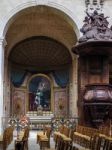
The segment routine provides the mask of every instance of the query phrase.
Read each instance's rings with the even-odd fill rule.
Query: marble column
[[[4,38],[0,38],[0,135],[2,133],[3,129],[3,115],[4,117],[3,110],[3,90],[4,76],[4,47],[6,43],[6,42]]]
[[[77,61],[77,56],[74,56],[74,58],[72,64],[72,78],[70,86],[70,93],[71,97],[70,95],[71,98],[70,103],[69,107],[70,105],[69,111],[70,109],[70,113],[72,117],[78,117],[77,101],[78,97],[78,85],[77,78],[78,72],[77,65],[78,59]]]

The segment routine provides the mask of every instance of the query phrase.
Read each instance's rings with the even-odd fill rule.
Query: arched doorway
[[[11,97],[11,104],[8,106],[5,102],[5,107],[8,114],[13,114],[13,109],[14,97],[18,96],[22,99],[24,110],[22,113],[26,113],[28,111],[26,106],[26,102],[28,98],[26,88],[26,84],[29,78],[33,75],[39,73],[43,73],[47,75],[52,79],[55,84],[54,89],[61,91],[63,91],[63,96],[65,93],[65,99],[71,100],[73,103],[73,95],[71,98],[69,85],[71,86],[72,81],[77,79],[77,68],[73,69],[73,61],[74,57],[71,53],[71,48],[73,44],[77,41],[76,33],[74,32],[74,28],[71,24],[66,18],[66,14],[64,14],[58,10],[50,7],[44,6],[33,7],[27,8],[18,13],[13,22],[10,26],[6,34],[7,46],[6,45],[5,55],[6,57],[5,62],[7,67],[5,69],[5,84],[9,84],[9,88]],[[14,82],[10,83],[10,79],[11,73],[15,73],[17,78],[21,76],[22,80],[27,72],[27,76],[22,83],[22,89],[18,89],[21,88],[17,85],[15,88]],[[61,78],[63,73],[64,84],[66,85],[58,85],[63,83],[59,83],[56,79],[58,74]],[[70,79],[67,83],[68,75]],[[75,77],[73,77],[74,72],[75,70]],[[64,80],[64,75],[67,75],[65,78]],[[15,72],[11,72],[12,69]],[[75,91],[77,92],[77,87]],[[75,62],[76,65],[76,59]],[[60,74],[61,71],[61,76]],[[23,99],[24,96],[24,101]]]

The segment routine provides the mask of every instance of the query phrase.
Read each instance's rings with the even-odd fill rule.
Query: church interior
[[[17,4],[17,8],[10,10],[8,6],[8,0],[6,0],[0,4],[0,12],[4,11],[2,19],[4,23],[3,34],[0,39],[0,94],[1,100],[0,109],[0,150],[112,150],[112,68],[112,13],[111,11],[112,1],[108,0],[74,0],[66,1],[64,5],[61,0],[55,2],[52,0],[36,0],[32,2],[28,0],[27,4],[21,2],[20,6],[16,0],[15,3],[9,2],[13,7]],[[5,22],[6,17],[5,13],[5,9],[10,18]],[[2,35],[2,29],[3,25],[1,24],[0,30],[0,35]],[[75,3],[78,5],[75,11]],[[58,5],[58,3],[62,3],[62,5]],[[1,8],[6,5],[8,7]],[[65,4],[67,8],[65,10]],[[12,18],[10,16],[12,12]]]

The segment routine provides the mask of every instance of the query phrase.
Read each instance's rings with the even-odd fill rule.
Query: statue
[[[107,20],[108,17],[104,17],[104,14],[103,13],[97,14],[99,13],[95,10],[91,15],[87,12],[86,13],[87,16],[85,17],[84,24],[82,28],[80,30],[83,34],[83,36],[79,39],[79,43],[85,42],[93,40],[93,41],[98,40],[110,40],[111,42],[112,38],[112,27],[108,28],[110,27],[108,27],[109,23]]]
[[[35,103],[37,106],[40,105],[40,100],[41,92],[38,88],[36,94],[35,99]]]
[[[37,107],[41,105],[43,108],[43,104],[44,98],[43,100],[44,87],[44,83],[41,82],[38,87],[36,93],[35,99],[35,103]]]

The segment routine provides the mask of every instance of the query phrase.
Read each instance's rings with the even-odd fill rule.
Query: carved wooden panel
[[[67,89],[55,89],[54,94],[54,98],[55,104],[54,105],[55,109],[54,107],[55,112],[55,116],[62,117],[66,116],[68,112],[68,96]]]
[[[25,106],[26,102],[25,104],[26,96],[26,91],[24,90],[19,89],[15,89],[12,96],[12,105],[13,109],[12,107],[13,113],[13,115],[16,116],[20,116],[21,114],[25,114]]]

